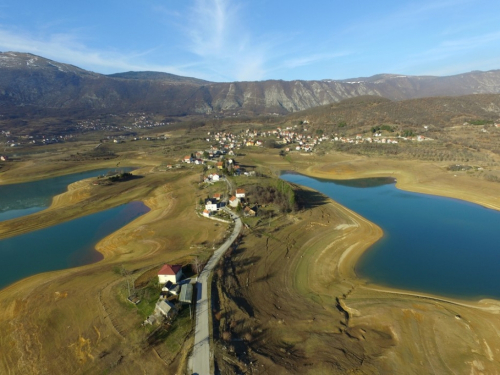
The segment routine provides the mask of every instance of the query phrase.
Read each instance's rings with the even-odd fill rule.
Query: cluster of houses
[[[130,117],[134,117],[134,122],[132,123],[132,127],[135,128],[150,128],[162,126],[167,125],[170,123],[168,122],[161,122],[152,120],[146,113],[138,113],[140,114],[132,113],[131,113],[126,114]]]
[[[224,177],[216,173],[211,173],[203,177],[203,182],[208,183],[212,183],[220,181],[221,177]]]
[[[183,157],[181,161],[186,164],[207,165],[206,169],[216,169],[215,172],[204,176],[204,182],[208,183],[212,182],[216,182],[223,178],[222,172],[228,172],[235,175],[245,174],[246,175],[250,175],[253,173],[246,172],[238,165],[234,159],[225,157],[226,154],[230,156],[235,154],[232,152],[227,152],[224,150],[218,150],[217,148],[211,147],[210,149],[203,151],[198,151],[190,155]],[[206,162],[213,162],[211,164]]]
[[[178,312],[181,304],[191,304],[193,297],[193,286],[190,282],[190,279],[183,279],[182,266],[180,265],[175,265],[165,264],[158,272],[158,282],[162,292],[159,299],[156,303],[154,313],[147,318],[144,322],[144,324],[154,324],[163,320],[161,319],[173,319]]]
[[[264,146],[265,139],[268,138],[276,139],[277,143],[285,145],[295,143],[298,145],[294,149],[307,152],[311,152],[315,146],[328,139],[326,136],[313,136],[309,134],[303,134],[298,131],[296,126],[283,129],[280,127],[274,130],[266,131],[259,131],[252,129],[247,129],[239,134],[234,134],[230,132],[218,132],[214,133],[208,132],[207,142],[211,142],[216,144],[230,155],[234,154],[234,150],[244,147],[260,147]]]
[[[115,125],[109,119],[99,118],[83,120],[77,122],[77,129],[83,132],[95,131],[110,130],[117,131],[124,130],[153,128],[171,124],[168,122],[154,121],[151,116],[145,113],[138,113],[130,112],[125,115],[126,116],[133,119],[130,125]],[[118,117],[117,115],[111,114],[110,117]]]
[[[373,133],[372,137],[365,137],[361,134],[357,134],[354,138],[352,137],[342,137],[336,136],[332,137],[332,142],[337,142],[355,144],[370,143],[393,144],[399,143],[399,140],[414,141],[419,141],[417,142],[425,141],[429,141],[433,139],[420,135],[409,137],[398,136],[396,137],[383,137],[381,133]]]
[[[230,153],[226,150],[220,150],[216,147],[211,146],[210,148],[204,151],[198,151],[190,155],[186,155],[181,161],[185,163],[203,164],[208,161],[213,160],[219,159],[225,155],[234,155],[234,153]]]
[[[203,153],[200,151],[199,151],[195,154],[197,155],[196,157],[188,155],[183,158],[182,161],[183,163],[192,164],[201,165],[205,164],[205,161],[201,158],[203,157]]]
[[[405,137],[402,136],[392,137],[383,136],[381,132],[376,132],[369,136],[364,136],[358,133],[355,137],[341,136],[337,134],[332,136],[324,135],[315,135],[307,134],[308,129],[304,127],[302,132],[298,130],[298,125],[284,128],[278,127],[274,130],[266,131],[259,131],[252,129],[247,129],[239,134],[235,134],[228,132],[217,132],[213,134],[210,131],[206,140],[217,145],[211,147],[217,149],[217,147],[227,151],[227,152],[244,147],[256,147],[263,146],[266,138],[271,137],[276,140],[276,143],[290,146],[285,148],[286,152],[292,151],[311,152],[320,144],[325,141],[338,142],[354,144],[370,143],[393,144],[397,144],[400,140],[411,141],[428,141],[433,139],[420,135]],[[301,123],[305,125],[309,123],[306,119]]]
[[[37,146],[52,144],[57,143],[61,143],[69,139],[73,138],[73,135],[58,135],[46,136],[37,134],[35,135],[17,135],[13,134],[9,131],[2,131],[1,134],[3,137],[7,138],[4,144],[9,147],[17,147],[25,145],[39,145]]]
[[[94,131],[103,131],[101,130],[110,131],[116,131],[125,130],[125,127],[121,126],[114,125],[109,123],[105,120],[100,118],[90,119],[78,121],[76,125],[77,130],[83,133]]]
[[[237,188],[234,195],[228,198],[226,203],[222,198],[222,194],[219,193],[213,194],[212,198],[207,198],[204,203],[203,217],[210,217],[222,208],[227,205],[232,208],[236,208],[243,205],[245,203],[246,194],[244,188]],[[255,209],[250,208],[247,204],[242,211],[245,216],[255,216]]]

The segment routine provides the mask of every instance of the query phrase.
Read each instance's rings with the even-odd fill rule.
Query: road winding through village
[[[240,218],[225,207],[224,210],[230,214],[234,221],[235,225],[232,233],[228,239],[214,253],[199,276],[197,282],[197,296],[196,311],[195,334],[193,352],[189,362],[189,366],[192,374],[203,375],[210,375],[210,329],[209,324],[210,302],[208,299],[209,278],[210,274],[218,263],[223,254],[228,250],[231,245],[236,239],[242,228],[242,223]]]

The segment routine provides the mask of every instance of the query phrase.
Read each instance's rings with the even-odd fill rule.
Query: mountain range
[[[291,81],[273,80],[250,82],[212,82],[160,72],[129,72],[107,75],[91,72],[72,65],[57,62],[28,53],[6,52],[0,54],[0,112],[17,111],[63,110],[89,112],[151,111],[173,116],[200,114],[241,114],[252,115],[270,113],[286,114],[365,95],[380,96],[394,101],[435,96],[457,96],[471,94],[500,94],[500,70],[483,72],[477,71],[445,77],[384,74],[369,77],[340,80]]]

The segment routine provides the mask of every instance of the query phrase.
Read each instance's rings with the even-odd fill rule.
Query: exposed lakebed
[[[326,195],[348,208],[360,214],[382,228],[384,236],[362,255],[356,266],[356,273],[361,277],[375,283],[386,286],[459,298],[476,299],[487,297],[500,300],[500,212],[467,202],[454,199],[403,191],[396,188],[393,180],[386,178],[363,179],[346,181],[316,179],[296,174],[282,174],[282,179],[312,188]]]
[[[95,245],[103,238],[124,226],[136,218],[149,211],[148,207],[141,202],[131,202],[126,204],[82,217],[53,226],[6,239],[0,240],[0,255],[2,259],[0,266],[0,288],[26,277],[43,272],[79,266],[95,262],[102,259],[102,255],[95,250]],[[39,211],[47,206],[38,206],[39,202],[50,203],[52,197],[47,198],[47,190],[58,194],[66,190],[67,184],[77,181],[84,178],[94,177],[106,172],[101,171],[94,171],[89,175],[81,174],[75,179],[75,175],[66,176],[66,185],[60,192],[60,177],[35,182],[42,187],[40,190],[29,188],[22,191],[29,193],[28,199],[37,204],[31,208]],[[20,202],[23,198],[22,194],[17,194]],[[42,193],[43,197],[36,196],[37,191]],[[31,209],[28,207],[23,207],[23,212]],[[13,185],[0,186],[2,189]],[[15,186],[24,188],[21,183]],[[52,182],[58,187],[51,186]],[[7,214],[12,211],[4,210]]]

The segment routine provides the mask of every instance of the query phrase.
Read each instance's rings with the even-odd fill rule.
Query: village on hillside
[[[277,145],[281,145],[285,147],[284,152],[296,151],[303,152],[313,152],[314,149],[323,142],[336,142],[356,144],[369,143],[392,144],[396,144],[402,141],[415,141],[419,142],[433,140],[423,135],[414,135],[411,131],[400,135],[383,134],[384,127],[375,127],[371,129],[371,136],[367,136],[362,134],[358,134],[354,137],[344,136],[338,134],[326,135],[321,131],[314,135],[309,132],[307,126],[310,123],[306,120],[302,120],[302,132],[297,125],[284,128],[278,127],[274,130],[260,131],[249,128],[237,134],[230,132],[208,132],[206,141],[212,143],[209,152],[224,151],[230,155],[235,155],[234,150],[238,150],[244,147],[262,147],[274,141]]]

